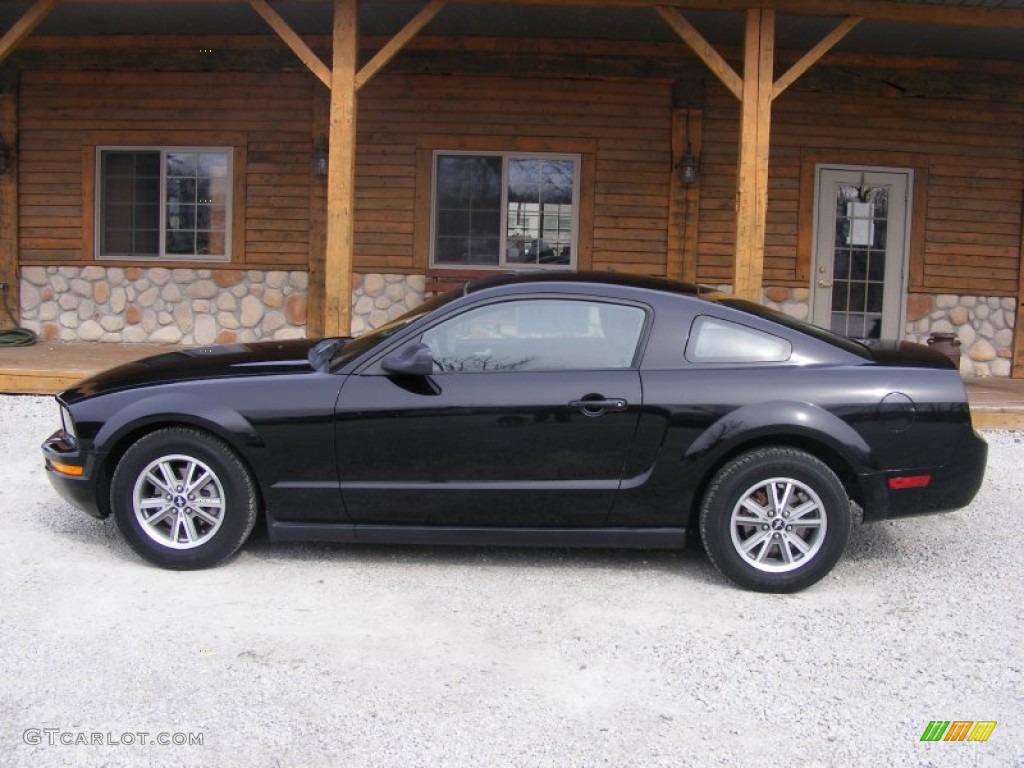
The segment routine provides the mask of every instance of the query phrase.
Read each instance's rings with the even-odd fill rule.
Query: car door
[[[637,353],[649,313],[642,307],[606,300],[553,298],[537,299],[506,298],[457,312],[403,345],[423,344],[431,350],[435,372],[428,376],[388,375],[377,365],[349,377],[339,399],[336,426],[338,468],[346,508],[354,521],[363,523],[480,526],[592,527],[603,524],[614,499],[642,407]]]

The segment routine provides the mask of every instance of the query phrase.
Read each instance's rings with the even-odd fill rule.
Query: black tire
[[[151,432],[130,446],[117,465],[111,484],[111,505],[117,525],[130,546],[143,558],[161,567],[179,570],[201,569],[217,565],[233,555],[250,535],[257,519],[257,494],[251,476],[234,451],[218,438],[192,428],[174,427]]]
[[[742,454],[725,465],[715,475],[704,497],[700,513],[701,536],[710,559],[723,575],[743,587],[762,592],[789,593],[808,587],[823,578],[839,560],[849,539],[852,522],[849,499],[839,479],[827,465],[803,451],[786,447],[764,447]]]

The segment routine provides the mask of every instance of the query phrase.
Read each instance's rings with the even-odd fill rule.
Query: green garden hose
[[[14,327],[7,329],[0,329],[0,347],[19,346],[28,346],[36,343],[38,338],[36,333],[28,329],[17,326],[17,321],[9,306],[7,285],[5,283],[2,290],[4,297],[4,306],[6,313]]]

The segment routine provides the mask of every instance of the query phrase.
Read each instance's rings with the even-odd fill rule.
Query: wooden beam
[[[842,22],[831,32],[787,70],[773,85],[771,99],[775,99],[816,63],[844,37],[864,19],[861,17],[849,17]]]
[[[8,167],[0,177],[0,280],[6,287],[0,290],[0,328],[7,328],[20,323],[20,284],[18,280],[18,191],[17,154],[12,146],[8,159]],[[8,141],[14,143],[18,133],[18,111],[17,92],[0,94],[0,134]]]
[[[742,80],[727,62],[697,30],[677,11],[667,7],[659,6],[655,9],[676,33],[720,80],[737,98],[742,99]]]
[[[249,4],[268,24],[292,50],[296,55],[329,90],[331,87],[331,70],[304,41],[265,0],[249,0]]]
[[[1021,233],[1018,266],[1018,285],[1016,298],[1017,302],[1016,317],[1014,335],[1014,347],[1011,376],[1016,379],[1024,378],[1024,231]],[[1024,205],[1022,203],[1021,216],[1024,217]]]
[[[450,0],[454,3],[478,6],[538,6],[648,8],[660,6],[668,6],[691,10],[743,12],[749,8],[770,8],[779,13],[791,15],[843,17],[853,15],[868,18],[900,22],[960,26],[1024,29],[1024,9],[943,4],[928,2],[896,2],[888,0]],[[237,3],[239,0],[62,0],[62,4],[72,5],[105,4],[215,5]],[[315,4],[324,0],[292,0],[296,2]]]
[[[357,28],[357,0],[334,0],[332,83],[329,116],[328,188],[327,193],[324,311],[324,333],[330,336],[346,336],[350,335],[353,274],[355,175],[356,131],[356,96],[355,79],[357,68],[358,39]]]
[[[358,91],[406,46],[447,4],[447,0],[430,0],[389,42],[385,44],[357,74],[355,80],[355,86]]]
[[[768,165],[770,140],[771,95],[773,81],[775,12],[770,10],[748,10],[746,16],[743,92],[741,111],[737,201],[736,245],[733,287],[734,295],[760,303],[762,285],[768,182]]]
[[[307,293],[306,335],[309,339],[324,336],[325,299],[326,275],[325,269],[327,190],[326,178],[313,175],[310,187],[310,218],[308,262],[309,278]],[[314,95],[313,106],[312,128],[310,137],[312,146],[322,137],[326,137],[329,131],[329,95],[321,92]]]
[[[0,63],[6,60],[22,40],[29,35],[56,5],[57,0],[38,0],[0,39]]]

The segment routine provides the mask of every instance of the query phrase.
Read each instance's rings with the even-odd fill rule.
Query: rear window
[[[797,319],[778,311],[749,301],[721,294],[707,299],[713,302],[761,318],[777,323],[791,329],[795,330],[848,352],[869,360],[873,357],[867,346],[847,337],[839,335],[825,329]]]
[[[786,340],[766,332],[715,317],[699,316],[694,321],[685,351],[686,360],[697,363],[761,363],[784,362],[793,354],[791,344]]]

